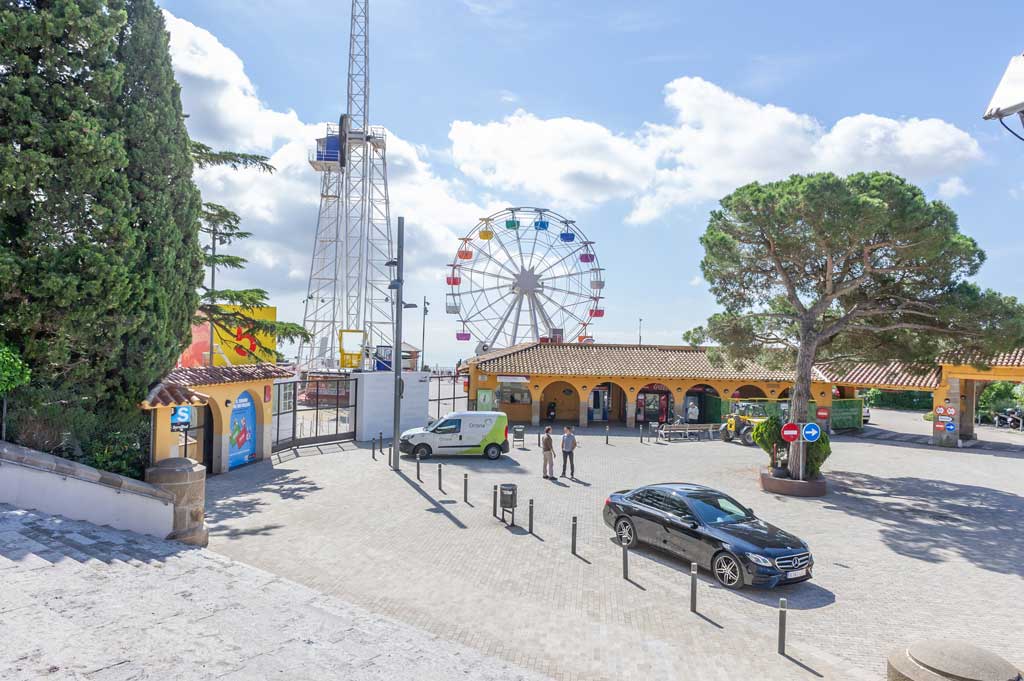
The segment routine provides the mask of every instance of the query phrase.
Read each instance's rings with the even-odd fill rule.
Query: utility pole
[[[639,318],[638,333],[638,345],[642,345],[642,318],[643,317]]]
[[[216,262],[216,224],[211,224],[211,269],[210,304],[211,312],[215,299],[215,284]],[[214,366],[214,322],[211,315],[209,326],[209,366]],[[186,447],[187,445],[187,432],[186,434]]]
[[[429,303],[426,297],[424,295],[423,302],[423,313],[421,335],[420,362],[420,370],[424,370],[425,364],[424,357],[425,359],[425,326]]]
[[[394,373],[394,403],[392,449],[392,469],[397,472],[399,468],[399,449],[401,402],[403,389],[402,382],[402,326],[404,302],[402,295],[403,283],[404,217],[397,217],[397,236],[395,268],[395,277],[388,288],[392,290],[395,302],[394,309],[395,320],[394,325],[394,335],[392,357],[392,366]]]

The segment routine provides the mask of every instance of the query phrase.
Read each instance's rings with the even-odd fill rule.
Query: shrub
[[[783,450],[787,447],[787,443],[782,439],[781,435],[782,421],[777,415],[771,415],[763,422],[756,424],[753,430],[752,436],[756,444],[762,448],[765,452],[771,455],[773,451],[773,447]]]
[[[819,475],[821,467],[831,454],[830,440],[828,434],[823,430],[818,440],[812,443],[806,444],[806,462],[808,475],[813,478]]]

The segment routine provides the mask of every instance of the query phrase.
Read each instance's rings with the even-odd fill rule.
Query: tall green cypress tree
[[[16,347],[33,372],[35,382],[51,388],[63,398],[95,397],[101,400],[116,399],[116,370],[133,298],[132,269],[138,244],[133,224],[124,140],[116,113],[123,86],[123,69],[116,60],[117,38],[127,19],[122,0],[0,0],[0,169],[0,339]]]
[[[127,174],[132,197],[137,244],[133,267],[132,325],[124,339],[118,359],[118,393],[137,404],[149,386],[170,369],[190,339],[190,326],[199,302],[197,288],[203,280],[202,257],[198,237],[201,196],[192,179],[193,166],[180,98],[180,89],[174,77],[163,16],[153,0],[127,0],[128,22],[120,34],[117,59],[125,68],[123,93],[120,99],[122,126],[128,158]]]

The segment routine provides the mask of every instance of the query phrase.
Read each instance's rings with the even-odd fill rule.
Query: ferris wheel
[[[605,315],[601,303],[604,280],[593,244],[573,221],[551,210],[531,207],[510,207],[484,218],[462,240],[445,279],[450,291],[446,297],[446,312],[458,316],[461,327],[455,337],[461,341],[477,341],[476,353],[525,341],[592,342],[589,332],[590,323]]]

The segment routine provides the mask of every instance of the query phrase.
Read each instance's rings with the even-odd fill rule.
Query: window
[[[737,502],[724,495],[709,492],[689,495],[690,504],[702,521],[708,524],[717,524],[738,522],[752,518],[749,512]]]
[[[460,432],[461,428],[461,419],[447,419],[441,422],[439,422],[433,429],[434,434],[455,434]]]
[[[674,495],[668,495],[664,498],[667,505],[667,511],[671,514],[684,520],[694,520],[694,517],[689,508],[683,500]]]
[[[529,389],[522,384],[508,383],[502,383],[498,385],[497,394],[497,400],[499,404],[530,404],[532,400],[530,394]]]

